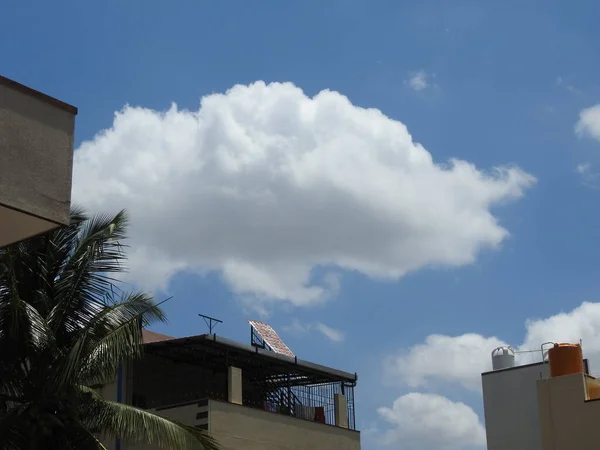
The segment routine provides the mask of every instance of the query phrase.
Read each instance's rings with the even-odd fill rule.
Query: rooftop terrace
[[[133,369],[131,376],[134,385],[132,402],[138,406],[156,409],[206,398],[227,402],[228,392],[228,369],[232,366],[242,370],[242,405],[309,420],[316,420],[329,425],[335,425],[335,394],[343,394],[347,401],[348,427],[355,430],[354,403],[354,387],[357,381],[357,375],[268,350],[254,345],[246,345],[212,334],[204,334],[181,338],[175,338],[144,330],[145,356]]]

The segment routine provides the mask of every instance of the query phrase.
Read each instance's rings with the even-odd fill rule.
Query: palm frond
[[[67,442],[66,447],[70,450],[79,450],[83,449],[88,450],[107,450],[107,449],[98,438],[91,433],[88,429],[80,425],[75,425],[66,429],[65,435]]]
[[[143,343],[142,334],[142,329],[156,322],[163,322],[167,320],[163,311],[156,305],[151,297],[143,293],[136,293],[129,295],[120,302],[104,308],[88,327],[88,333],[93,336],[92,341],[80,366],[81,370],[78,380],[93,384],[99,383],[103,384],[115,378],[120,363],[132,361],[142,356]]]
[[[69,352],[63,359],[62,370],[56,373],[55,381],[57,388],[65,384],[85,382],[91,384],[103,384],[114,380],[119,366],[124,363],[132,361],[142,356],[142,327],[149,325],[157,321],[163,321],[167,318],[150,296],[144,293],[135,293],[128,296],[120,302],[110,306],[106,306],[99,310],[91,322],[78,333],[78,339],[73,343]]]
[[[131,444],[142,443],[154,444],[165,449],[192,450],[221,450],[216,440],[206,432],[197,428],[167,419],[151,412],[123,404],[102,399],[96,394],[87,394],[86,399],[86,407],[82,419],[90,429],[101,429]]]
[[[26,432],[23,421],[21,418],[26,409],[26,405],[19,405],[0,415],[0,450],[20,450],[26,448],[27,442],[28,442]]]
[[[73,331],[83,327],[89,321],[94,318],[99,308],[105,305],[106,295],[114,286],[114,279],[106,274],[123,271],[123,263],[126,258],[122,245],[127,224],[127,217],[124,210],[113,217],[107,216],[96,216],[80,224],[79,233],[70,243],[69,256],[55,283],[55,304],[49,315],[48,324],[55,329],[57,334],[68,335]]]
[[[165,314],[149,295],[142,293],[124,293],[117,287],[114,273],[123,271],[126,257],[123,245],[127,224],[125,211],[112,216],[89,216],[81,209],[73,208],[70,225],[7,247],[0,250],[0,381],[0,450],[21,450],[49,446],[53,449],[80,450],[105,450],[93,433],[111,434],[129,442],[154,444],[169,449],[214,450],[220,448],[208,433],[137,408],[105,400],[85,385],[114,382],[119,365],[128,363],[142,355],[142,328],[155,322],[165,320]]]

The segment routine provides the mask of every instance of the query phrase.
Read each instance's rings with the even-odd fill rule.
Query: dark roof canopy
[[[171,338],[167,336],[144,330],[145,353],[176,361],[218,368],[233,366],[240,368],[244,376],[262,378],[268,378],[276,383],[279,379],[283,384],[300,385],[340,382],[354,385],[357,380],[357,375],[283,355],[274,352],[243,344],[211,334],[206,334],[181,338]]]

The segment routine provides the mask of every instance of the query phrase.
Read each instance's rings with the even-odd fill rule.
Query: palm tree
[[[113,275],[122,271],[125,258],[122,242],[125,238],[127,219],[125,211],[113,216],[88,217],[84,211],[73,208],[70,226],[50,232],[0,250],[0,450],[51,449],[104,449],[99,436],[117,437],[127,442],[154,444],[162,448],[215,450],[219,448],[215,440],[202,430],[166,419],[147,411],[104,399],[94,388],[115,381],[120,366],[142,355],[142,328],[165,319],[164,313],[147,293],[122,293]]]

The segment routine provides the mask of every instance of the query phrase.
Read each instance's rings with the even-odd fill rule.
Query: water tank
[[[586,377],[586,381],[588,396],[587,400],[593,400],[600,399],[600,381],[599,379],[595,379],[591,377]]]
[[[492,353],[492,364],[493,370],[498,370],[503,369],[510,368],[515,366],[515,356],[514,349],[509,346],[503,346],[495,349]]]
[[[555,344],[548,352],[548,357],[550,368],[550,376],[553,377],[580,373],[584,373],[584,364],[581,346],[578,344],[566,344]]]

